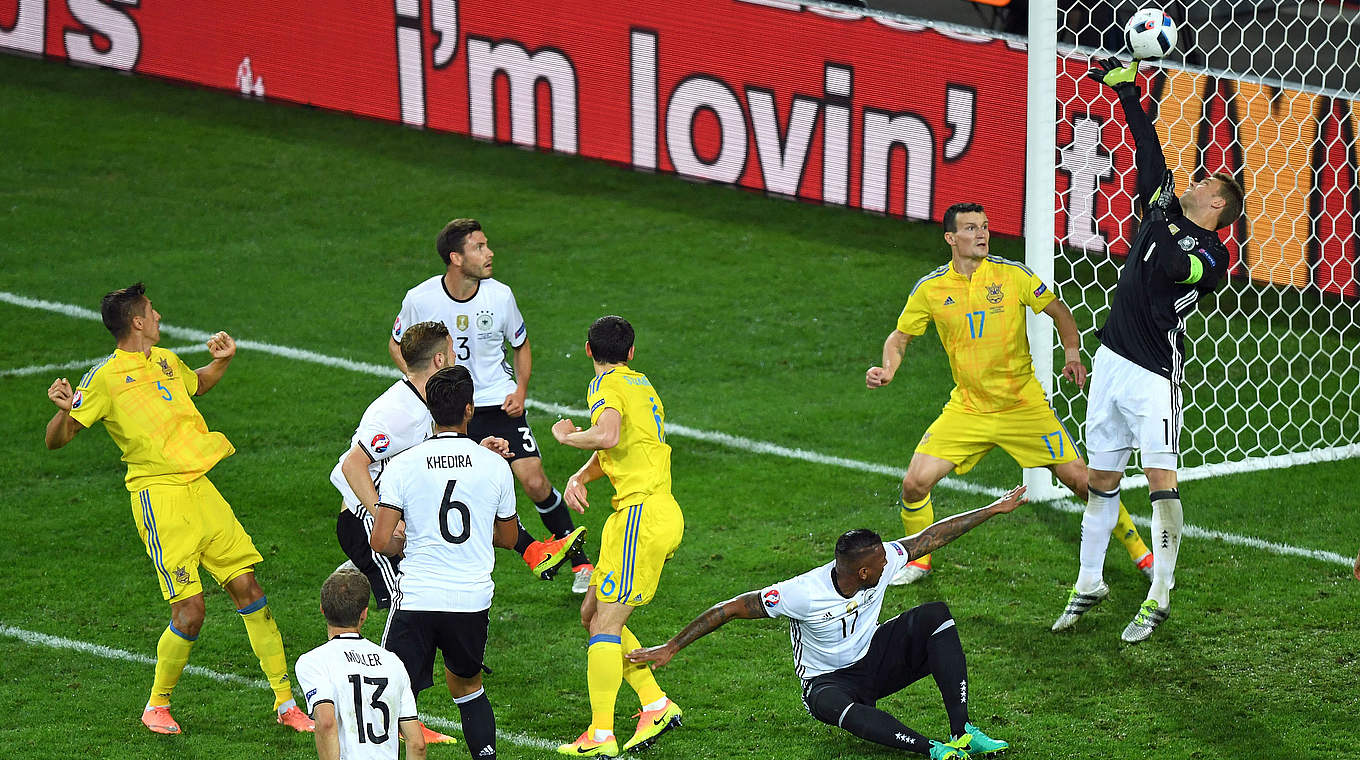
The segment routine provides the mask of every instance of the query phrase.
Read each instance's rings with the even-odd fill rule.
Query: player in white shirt
[[[389,608],[398,570],[398,558],[385,556],[371,549],[369,542],[378,500],[378,486],[389,459],[431,436],[434,424],[424,398],[427,379],[441,368],[454,365],[454,350],[449,331],[442,322],[430,321],[413,324],[406,329],[399,347],[409,374],[395,383],[367,407],[348,448],[331,472],[330,479],[342,496],[342,507],[337,520],[337,537],[350,562],[368,578],[379,609]],[[566,560],[578,535],[543,542],[533,540],[520,554],[534,572],[554,569]],[[492,436],[485,437],[497,451],[509,451],[506,440]],[[438,741],[432,731],[431,741]]]
[[[448,223],[437,238],[436,249],[446,266],[445,273],[429,278],[407,292],[393,327],[389,350],[394,362],[404,373],[407,369],[398,344],[406,328],[420,321],[433,320],[444,322],[453,337],[456,362],[469,368],[475,387],[475,414],[467,432],[475,439],[494,435],[509,440],[514,457],[511,461],[512,471],[555,539],[570,535],[574,529],[572,518],[560,492],[554,488],[544,472],[539,449],[525,414],[525,399],[532,366],[532,356],[525,323],[510,287],[492,278],[492,253],[480,223],[473,219],[456,219]],[[572,591],[585,594],[594,568],[579,547],[570,556],[574,574]],[[523,553],[533,539],[522,530],[517,537],[517,550]],[[506,362],[505,347],[508,343],[513,353],[513,368]],[[541,574],[546,580],[554,575],[556,567]]]
[[[427,748],[419,727],[414,697],[404,665],[395,655],[362,637],[361,628],[367,618],[370,587],[363,573],[343,568],[330,575],[321,588],[321,610],[327,622],[327,642],[298,658],[294,671],[305,695],[307,710],[316,722],[315,740],[320,760],[395,760],[398,756],[398,734],[407,741],[406,760],[424,760]]]
[[[504,458],[467,438],[467,425],[473,414],[473,382],[465,366],[454,366],[438,370],[426,383],[426,396],[436,429],[434,436],[391,459],[385,471],[370,546],[387,555],[406,550],[383,645],[404,661],[415,693],[433,685],[432,671],[435,649],[442,651],[449,690],[460,711],[465,739],[473,758],[495,760],[495,719],[482,684],[485,650],[493,591],[494,547],[512,548],[517,531],[513,476]],[[394,537],[399,520],[406,523],[404,539]]]
[[[953,618],[944,602],[930,602],[907,611],[880,626],[877,621],[891,577],[910,561],[938,549],[994,515],[1009,512],[1025,502],[1023,486],[1015,488],[990,505],[940,520],[915,535],[885,543],[871,530],[851,530],[837,540],[834,561],[792,579],[716,604],[664,645],[629,652],[628,660],[665,665],[679,650],[732,619],[789,618],[796,672],[802,681],[804,703],[814,718],[879,744],[931,756],[937,760],[974,757],[1006,749],[1008,743],[990,738],[968,721],[966,661]],[[875,706],[877,701],[928,675],[933,675],[942,696],[950,724],[950,742],[931,741]]]

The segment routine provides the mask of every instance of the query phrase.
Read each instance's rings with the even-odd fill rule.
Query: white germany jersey
[[[331,483],[340,491],[344,505],[357,516],[363,517],[365,511],[343,475],[341,465],[354,445],[360,446],[369,459],[369,473],[375,485],[379,485],[385,466],[390,458],[424,440],[433,432],[433,421],[425,402],[414,385],[407,378],[396,382],[368,406],[351,440],[351,446],[342,455],[330,474]]]
[[[790,618],[790,635],[797,675],[805,680],[851,665],[866,655],[877,627],[884,596],[890,580],[908,561],[906,550],[896,542],[883,543],[888,562],[877,586],[861,590],[848,599],[840,595],[831,580],[834,561],[796,577],[764,588],[760,593],[766,612],[772,617]]]
[[[494,564],[492,540],[495,521],[517,517],[511,469],[502,457],[457,433],[441,432],[389,460],[380,489],[380,504],[401,510],[406,522],[406,547],[394,600],[394,609],[417,611],[477,612],[490,608],[494,587],[491,575]]]
[[[440,321],[445,324],[453,340],[457,363],[467,367],[474,381],[474,406],[499,406],[516,387],[512,368],[506,360],[505,343],[517,348],[527,340],[526,327],[511,289],[495,279],[482,279],[475,294],[466,301],[458,301],[451,296],[445,287],[442,274],[421,283],[406,293],[391,336],[399,343],[405,327],[424,321]]]
[[[397,656],[355,633],[343,633],[298,658],[295,669],[297,680],[304,693],[307,712],[315,717],[316,706],[326,701],[333,704],[338,725],[340,756],[346,760],[397,760],[399,743],[399,721],[417,719],[416,703],[405,667]]]

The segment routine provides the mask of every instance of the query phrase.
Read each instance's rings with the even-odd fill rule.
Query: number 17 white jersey
[[[298,682],[304,692],[307,712],[314,716],[317,705],[328,702],[333,705],[338,725],[340,757],[346,760],[397,760],[399,744],[399,721],[417,720],[416,704],[405,667],[397,655],[369,641],[357,633],[342,633],[298,658],[295,670]]]
[[[866,655],[876,628],[889,580],[909,561],[906,550],[896,542],[883,543],[887,562],[878,586],[860,590],[849,598],[843,597],[832,582],[834,561],[796,577],[764,588],[760,593],[765,612],[772,617],[790,618],[790,634],[797,675],[805,680],[851,665]]]
[[[493,532],[496,521],[516,518],[514,481],[510,467],[500,455],[457,433],[441,432],[390,459],[379,490],[379,505],[400,510],[406,522],[406,546],[393,609],[417,611],[479,612],[490,607],[495,587],[490,574],[494,566]]]

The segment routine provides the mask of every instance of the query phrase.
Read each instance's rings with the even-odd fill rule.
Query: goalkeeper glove
[[[1112,57],[1104,59],[1096,59],[1087,73],[1087,77],[1102,83],[1118,92],[1125,87],[1132,87],[1136,88],[1135,77],[1138,68],[1136,60],[1124,66],[1117,58]]]

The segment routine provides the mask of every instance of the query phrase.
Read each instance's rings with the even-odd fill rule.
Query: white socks
[[[1153,580],[1147,598],[1157,601],[1160,608],[1166,610],[1169,606],[1169,590],[1174,587],[1174,574],[1183,524],[1183,512],[1178,490],[1152,491],[1150,498],[1153,508],[1152,526]]]
[[[1112,531],[1118,519],[1119,505],[1119,491],[1105,492],[1088,487],[1087,507],[1082,520],[1080,559],[1080,571],[1075,587],[1079,593],[1089,593],[1098,588],[1103,581],[1103,564]]]

